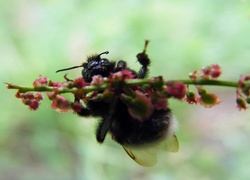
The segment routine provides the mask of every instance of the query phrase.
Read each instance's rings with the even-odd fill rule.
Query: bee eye
[[[109,63],[110,62],[106,59],[101,59],[100,64],[102,66],[107,66]]]
[[[98,63],[97,61],[92,61],[88,63],[88,65],[87,69],[91,69],[99,64]]]

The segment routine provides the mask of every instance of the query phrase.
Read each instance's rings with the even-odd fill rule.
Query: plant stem
[[[235,88],[238,87],[238,82],[232,81],[227,81],[217,80],[201,79],[197,79],[195,80],[173,80],[176,82],[181,82],[188,85],[207,85],[218,86],[233,87]]]
[[[83,89],[72,88],[62,87],[56,90],[52,87],[47,86],[35,87],[29,87],[14,85],[6,83],[8,89],[17,89],[21,92],[19,93],[24,93],[33,91],[40,92],[49,92],[56,91],[60,94],[61,93],[71,93],[79,91],[86,93],[97,90],[104,90],[108,88],[110,84],[106,83],[105,83],[99,86],[87,86]],[[188,85],[207,85],[231,87],[235,87],[234,88],[238,87],[238,82],[230,81],[215,80],[203,79],[190,80],[186,79],[188,80],[168,80],[164,82],[181,82]],[[150,84],[151,80],[149,79],[130,79],[124,81],[124,86],[132,86],[139,85]]]

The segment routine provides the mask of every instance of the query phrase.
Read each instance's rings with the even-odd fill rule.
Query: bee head
[[[100,75],[104,77],[105,77],[109,76],[110,72],[112,72],[113,71],[115,66],[115,62],[109,61],[109,60],[105,58],[101,58],[101,55],[110,53],[107,51],[106,51],[96,55],[95,55],[88,57],[87,62],[86,62],[79,66],[74,66],[69,68],[61,69],[55,72],[59,72],[73,69],[81,67],[83,67],[82,74],[83,79],[87,82],[91,82],[94,75]]]
[[[86,82],[91,82],[93,76],[96,75],[100,75],[104,77],[106,77],[110,75],[110,71],[111,72],[114,70],[115,64],[116,63],[112,62],[105,58],[101,58],[101,55],[103,54],[107,54],[110,52],[106,51],[102,53],[98,55],[96,55],[89,57],[86,63],[83,63],[83,67],[82,74],[83,77]]]

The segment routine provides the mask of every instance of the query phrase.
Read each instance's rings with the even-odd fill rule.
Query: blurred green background
[[[107,180],[142,180],[167,180],[198,179],[202,180],[227,179],[250,179],[250,139],[250,111],[237,111],[235,103],[235,90],[228,88],[218,88],[208,87],[209,90],[217,93],[223,101],[219,106],[209,109],[176,101],[171,101],[170,105],[179,121],[180,127],[177,134],[180,142],[180,151],[176,153],[159,153],[159,162],[155,167],[149,168],[140,167],[130,159],[121,147],[109,138],[101,146],[96,142],[94,133],[96,123],[95,119],[86,119],[80,118],[72,113],[59,114],[51,109],[49,100],[45,100],[38,111],[31,111],[14,97],[15,91],[6,89],[3,83],[6,82],[23,85],[30,85],[40,75],[46,76],[55,81],[63,81],[63,73],[54,73],[59,69],[81,64],[89,54],[111,51],[106,57],[113,60],[126,60],[131,68],[140,69],[135,57],[143,49],[144,39],[150,39],[148,53],[152,61],[150,69],[150,76],[162,75],[168,79],[188,78],[188,73],[203,66],[215,63],[220,64],[223,70],[222,79],[237,80],[240,74],[250,73],[250,4],[249,0],[162,0],[94,1],[74,0],[70,1],[50,0],[1,0],[0,5],[0,81],[2,85],[0,89],[0,179],[7,180]],[[68,77],[74,78],[80,76],[81,69],[68,72]]]

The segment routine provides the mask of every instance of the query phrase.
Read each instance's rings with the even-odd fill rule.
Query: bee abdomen
[[[141,122],[131,117],[127,116],[128,117],[125,117],[130,119],[125,119],[121,116],[119,120],[120,121],[115,121],[112,125],[110,131],[114,140],[121,144],[140,145],[141,145],[159,140],[164,137],[168,134],[169,126],[171,124],[172,118],[171,112],[168,108],[167,110],[155,110],[150,118],[150,119]]]

